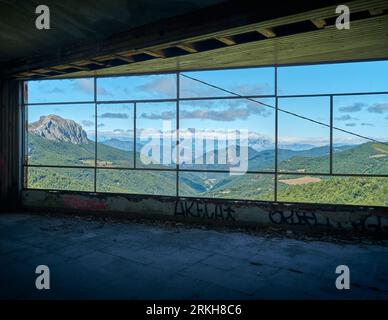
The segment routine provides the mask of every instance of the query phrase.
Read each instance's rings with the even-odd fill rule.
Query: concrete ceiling
[[[0,0],[0,63],[33,55],[40,55],[59,47],[79,45],[86,41],[97,41],[113,34],[161,20],[162,19],[190,12],[225,1],[223,0],[81,0],[47,0],[43,1],[25,0]],[[51,30],[36,30],[35,25],[35,20],[38,15],[34,11],[39,4],[45,4],[50,8]]]

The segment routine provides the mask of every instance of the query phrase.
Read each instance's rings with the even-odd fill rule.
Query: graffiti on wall
[[[150,198],[145,200],[144,205],[149,208],[147,212],[169,215],[173,214],[175,217],[194,218],[205,220],[215,220],[229,222],[245,221],[254,223],[256,222],[272,224],[283,226],[299,226],[311,228],[326,228],[344,230],[352,230],[358,232],[381,233],[388,234],[388,216],[371,211],[354,211],[350,212],[344,211],[333,212],[329,213],[312,209],[301,209],[293,207],[263,207],[251,205],[247,206],[236,205],[234,202],[208,201],[200,198],[194,199],[180,198],[168,202],[173,205],[172,211],[170,206],[165,206],[165,199],[162,206],[157,199]],[[117,197],[106,197],[102,198],[92,197],[88,197],[84,195],[66,194],[59,195],[50,194],[42,200],[42,195],[40,192],[38,197],[34,196],[37,192],[35,191],[24,198],[24,201],[34,206],[49,205],[54,208],[58,208],[59,200],[64,207],[76,210],[101,211],[121,211],[127,213],[137,213],[145,209],[137,206],[139,204],[129,197],[126,199],[127,205],[121,201],[116,207]],[[109,202],[109,206],[105,205]]]
[[[270,222],[279,225],[292,225],[297,226],[320,227],[344,229],[345,228],[350,228],[355,231],[366,232],[388,232],[388,219],[380,216],[372,215],[366,215],[362,218],[351,221],[347,221],[342,223],[323,216],[324,215],[317,214],[313,211],[287,210],[270,210],[268,215]]]
[[[388,218],[384,218],[380,216],[372,215],[366,215],[359,219],[353,220],[345,220],[342,222],[335,220],[329,218],[312,210],[280,209],[269,209],[268,214],[268,222],[278,225],[293,226],[304,226],[314,228],[324,228],[351,229],[355,231],[366,232],[374,232],[379,233],[384,232],[388,232]],[[175,208],[174,215],[189,218],[195,218],[230,221],[237,221],[237,208],[234,208],[226,203],[212,203],[206,202],[200,199],[180,199],[175,202]],[[258,215],[263,213],[256,212]],[[254,222],[254,217],[251,218]]]
[[[388,232],[388,218],[384,218],[380,216],[372,215],[368,215],[357,221],[353,221],[352,224],[353,229],[357,231],[361,231],[376,232],[380,233],[383,232]]]
[[[313,211],[309,211],[289,210],[285,211],[281,210],[270,210],[268,215],[271,222],[272,223],[280,225],[296,225],[316,227],[341,227],[341,224],[336,222],[331,221],[329,218],[321,218]]]
[[[177,200],[175,204],[175,208],[174,215],[177,216],[190,217],[215,220],[234,221],[236,220],[234,215],[236,211],[226,204],[216,203],[211,204],[200,200],[201,199],[194,199],[192,200]]]
[[[88,199],[82,198],[78,196],[72,195],[64,195],[63,197],[63,201],[66,206],[72,208],[72,209],[85,210],[104,210],[105,208],[105,203],[103,200],[97,199]]]

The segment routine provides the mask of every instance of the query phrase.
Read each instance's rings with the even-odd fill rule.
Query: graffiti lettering
[[[188,200],[177,200],[175,204],[175,216],[192,217],[204,219],[223,220],[227,220],[234,221],[236,220],[234,216],[235,211],[231,207],[220,204],[211,204],[198,200],[186,201]]]
[[[324,221],[319,221],[315,213],[313,212],[309,212],[294,210],[290,210],[288,213],[280,210],[269,211],[269,218],[272,223],[277,224],[295,225],[310,226],[314,226],[333,227],[333,223],[327,217]]]
[[[104,210],[105,208],[105,204],[103,200],[93,199],[83,199],[79,197],[70,195],[64,195],[63,197],[63,201],[65,205],[74,209],[93,210]]]
[[[387,221],[384,219],[380,216],[369,215],[362,218],[357,221],[352,222],[352,227],[357,231],[370,231],[379,233],[382,232],[388,232],[388,225],[383,223]]]
[[[383,219],[381,216],[369,215],[357,220],[344,223],[338,222],[328,218],[318,215],[313,212],[309,212],[294,210],[285,211],[279,210],[271,210],[269,213],[269,220],[273,223],[279,225],[297,225],[315,227],[320,227],[344,229],[352,229],[356,231],[367,232],[387,232],[388,230],[387,219]]]

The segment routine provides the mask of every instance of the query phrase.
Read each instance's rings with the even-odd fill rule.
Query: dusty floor
[[[352,244],[323,242],[315,240],[306,241],[248,234],[237,232],[133,223],[115,223],[96,219],[91,221],[69,217],[53,217],[24,214],[0,214],[0,299],[201,299],[388,299],[388,247],[374,244]],[[50,290],[36,290],[35,285],[35,268],[39,265],[47,265],[50,269]],[[335,286],[336,277],[335,270],[338,265],[347,265],[350,269],[350,290],[338,290]]]

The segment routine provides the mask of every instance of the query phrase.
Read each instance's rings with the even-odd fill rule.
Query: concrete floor
[[[23,214],[1,214],[0,219],[0,299],[244,299],[388,299],[388,247],[372,245],[344,244],[253,236],[244,233],[198,229],[194,228],[158,226],[132,223],[112,223],[94,220],[90,221],[75,218],[51,217]],[[337,290],[335,286],[335,267],[342,264],[347,265],[350,269],[351,290]],[[42,264],[50,268],[50,290],[36,290],[35,285],[35,267]]]

